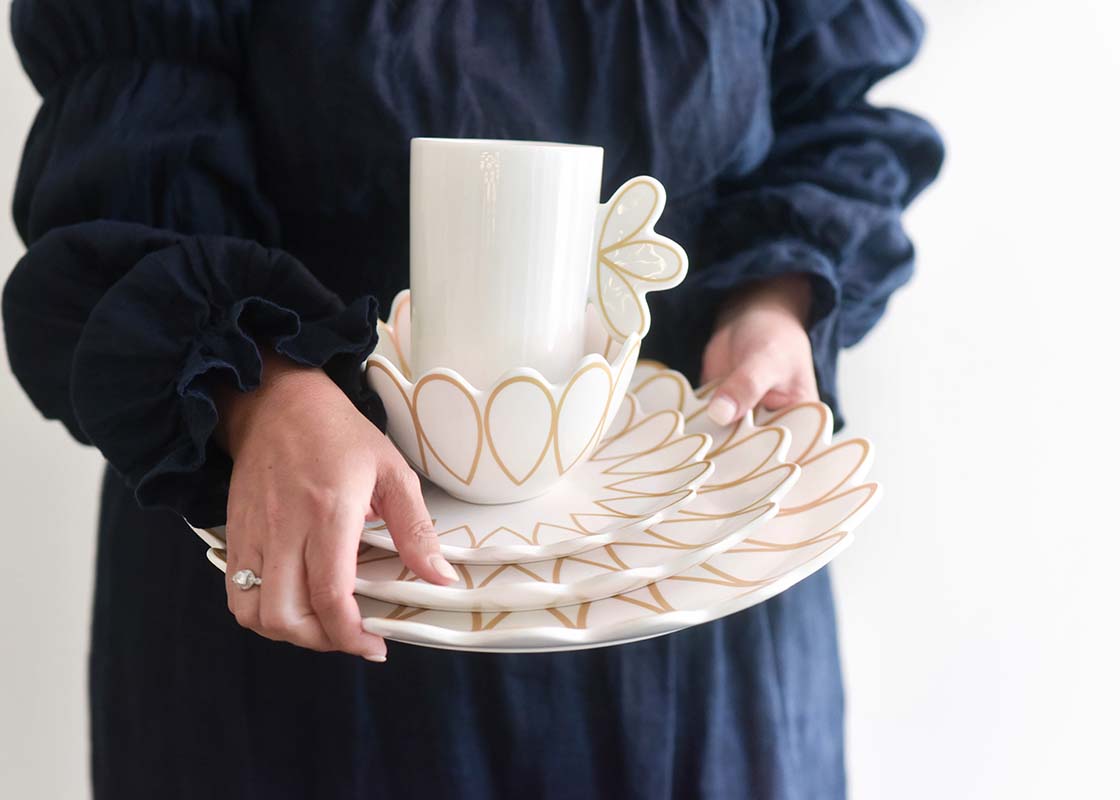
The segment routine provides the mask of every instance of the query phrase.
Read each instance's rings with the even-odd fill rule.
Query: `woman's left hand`
[[[808,278],[798,273],[758,283],[731,299],[725,306],[703,355],[702,382],[719,381],[720,385],[709,404],[708,415],[718,424],[725,425],[737,420],[760,404],[770,410],[818,399],[810,342],[806,329],[810,304],[810,289]]]

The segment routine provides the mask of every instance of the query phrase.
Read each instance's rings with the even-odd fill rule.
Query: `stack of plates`
[[[367,630],[398,641],[440,648],[496,652],[557,651],[605,646],[644,639],[714,620],[771,598],[824,566],[851,543],[853,531],[872,509],[880,495],[876,484],[862,482],[871,464],[872,446],[864,439],[831,443],[832,415],[824,403],[807,403],[726,426],[714,426],[705,413],[709,389],[694,392],[682,375],[651,362],[639,362],[624,405],[591,458],[574,468],[554,491],[523,503],[492,506],[468,504],[425,482],[424,494],[446,557],[455,565],[461,580],[445,587],[418,580],[399,560],[384,524],[372,523],[364,530],[355,590]],[[224,530],[198,531],[211,546],[209,560],[224,570]]]

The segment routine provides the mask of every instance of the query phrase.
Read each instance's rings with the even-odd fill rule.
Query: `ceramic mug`
[[[665,205],[665,188],[647,175],[627,180],[604,205],[598,203],[603,151],[598,147],[517,141],[412,139],[411,211],[411,291],[399,294],[386,321],[379,324],[379,342],[368,362],[367,377],[387,408],[389,434],[417,470],[458,498],[477,503],[517,502],[544,493],[593,450],[624,400],[641,341],[651,326],[646,294],[678,286],[687,272],[687,257],[679,245],[653,230]]]
[[[553,382],[568,378],[584,354],[584,333],[593,235],[601,183],[603,151],[601,147],[505,140],[414,138],[411,142],[410,233],[410,284],[412,299],[414,368],[420,373],[436,367],[452,367],[475,386],[487,388],[509,369],[531,365]]]

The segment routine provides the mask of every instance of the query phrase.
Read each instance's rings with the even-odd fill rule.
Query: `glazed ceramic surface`
[[[785,426],[790,434],[788,458],[800,464],[802,476],[784,496],[779,514],[756,524],[741,542],[693,567],[634,591],[603,599],[531,611],[456,611],[434,610],[358,597],[366,629],[400,641],[442,648],[497,652],[542,652],[604,646],[639,640],[720,618],[771,598],[825,565],[851,543],[853,531],[871,511],[880,496],[877,485],[861,482],[871,463],[872,447],[863,439],[831,443],[832,415],[824,404],[808,403],[774,414],[759,414],[760,424]],[[634,385],[637,396],[652,408],[659,403],[690,417],[703,426],[704,389],[694,396],[681,376],[645,362],[636,371]],[[732,427],[714,447],[736,442],[738,425]],[[223,551],[211,547],[209,558],[222,568]]]
[[[620,344],[633,334],[643,337],[649,332],[651,318],[645,296],[651,291],[661,291],[675,287],[683,281],[688,269],[687,255],[677,243],[655,232],[653,227],[660,217],[665,205],[666,193],[661,183],[652,177],[643,176],[630,179],[618,189],[609,201],[600,207],[596,222],[597,231],[596,252],[590,298],[611,337]]]
[[[712,441],[707,434],[685,432],[683,415],[671,408],[648,415],[640,413],[630,397],[605,441],[597,445],[588,460],[579,464],[549,493],[524,502],[499,505],[482,505],[461,501],[434,485],[424,484],[424,498],[446,558],[456,563],[497,564],[527,562],[573,555],[616,541],[626,534],[657,523],[676,510],[689,504],[716,466],[704,459]],[[374,521],[368,524],[362,540],[391,551],[396,547],[382,522]]]
[[[600,147],[504,140],[413,138],[410,146],[410,285],[414,306],[413,362],[419,374],[441,366],[451,367],[475,386],[489,387],[510,369],[531,365],[552,382],[566,381],[582,358],[590,264],[600,192],[603,151]]]
[[[479,505],[458,500],[430,482],[423,482],[424,497],[445,557],[456,563],[499,564],[535,561],[574,555],[620,540],[628,534],[656,524],[694,500],[698,490],[719,466],[704,458],[712,442],[707,434],[685,432],[683,415],[669,408],[649,415],[640,413],[633,398],[625,398],[623,412],[589,459],[573,469],[553,491],[532,500],[506,505]],[[396,548],[383,522],[376,520],[367,523],[362,540],[390,552]],[[220,527],[198,533],[212,546],[222,546],[225,530]]]
[[[636,333],[618,344],[605,333],[594,310],[588,310],[587,353],[576,370],[562,383],[549,383],[536,369],[515,369],[487,390],[475,388],[454,370],[439,368],[417,376],[411,367],[412,337],[410,294],[406,290],[395,298],[388,322],[380,323],[378,346],[367,362],[366,376],[386,407],[390,437],[417,471],[455,497],[474,503],[510,503],[534,498],[551,489],[596,448],[602,435],[621,404],[638,354],[639,341]]]
[[[459,565],[460,582],[447,586],[432,585],[417,578],[391,553],[370,558],[358,571],[357,592],[374,598],[409,605],[452,610],[521,610],[578,603],[630,591],[688,568],[738,544],[757,524],[776,515],[781,498],[795,484],[800,468],[783,460],[789,445],[789,435],[783,428],[756,428],[748,423],[741,425],[720,450],[707,454],[720,478],[709,477],[696,499],[658,524],[631,531],[613,543],[573,556],[545,561],[495,566]]]
[[[416,138],[411,143],[410,229],[410,282],[415,309],[411,359],[418,375],[440,367],[452,369],[477,388],[489,388],[513,368],[534,367],[550,382],[563,383],[575,372],[584,354],[587,302],[596,305],[606,328],[619,344],[634,332],[641,338],[650,328],[645,293],[677,286],[687,271],[687,257],[677,244],[653,231],[665,205],[665,188],[655,179],[643,176],[628,180],[607,203],[599,205],[603,151],[598,147],[532,141]]]

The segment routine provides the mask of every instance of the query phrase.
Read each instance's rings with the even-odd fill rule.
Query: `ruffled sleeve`
[[[11,29],[25,67],[43,100],[24,152],[14,205],[17,227],[29,247],[3,290],[4,323],[11,367],[36,406],[48,417],[61,420],[79,440],[96,445],[135,491],[141,505],[171,507],[201,526],[223,521],[231,463],[211,439],[219,418],[211,392],[217,380],[247,392],[260,385],[262,345],[306,365],[323,366],[353,396],[358,393],[360,361],[375,345],[376,302],[366,295],[346,305],[297,260],[280,249],[276,214],[257,186],[250,122],[240,100],[241,40],[249,9],[235,2],[160,4],[138,1],[107,4],[58,1],[14,4]]]
[[[926,122],[906,112],[873,106],[863,98],[876,81],[908,64],[916,53],[924,30],[916,13],[900,0],[778,0],[771,61],[771,104],[774,138],[767,160],[745,175],[724,176],[706,223],[703,245],[691,255],[698,267],[690,282],[694,328],[710,327],[716,308],[729,291],[760,279],[793,272],[808,274],[812,285],[811,336],[818,382],[824,399],[836,409],[836,361],[840,349],[857,343],[883,314],[888,298],[913,272],[914,250],[901,225],[901,212],[938,173],[944,154],[938,134]]]

